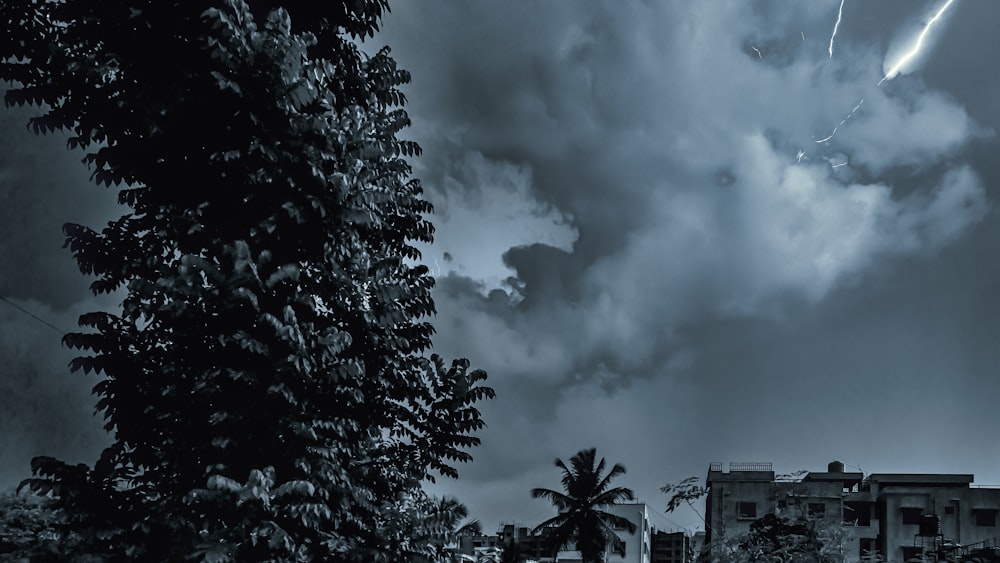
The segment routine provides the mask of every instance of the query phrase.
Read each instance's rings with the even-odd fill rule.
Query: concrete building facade
[[[654,530],[651,536],[651,554],[650,563],[692,563],[695,552],[691,534],[681,531],[666,531]]]
[[[974,487],[972,474],[871,474],[866,477],[860,472],[845,472],[843,463],[832,462],[826,472],[809,472],[795,478],[776,476],[770,463],[734,463],[724,472],[721,463],[712,463],[707,475],[705,553],[719,555],[726,549],[726,545],[747,533],[753,522],[767,515],[804,515],[823,528],[837,545],[845,562],[863,561],[865,556],[878,554],[887,562],[957,560],[979,549],[1000,543],[1000,529],[997,515],[1000,510],[1000,488]]]
[[[606,558],[606,563],[650,563],[651,549],[651,530],[649,518],[649,509],[645,503],[637,501],[612,505],[604,508],[605,511],[627,519],[636,527],[636,531],[631,533],[623,527],[615,529],[616,534],[622,539],[625,549],[625,555],[609,552]]]
[[[580,553],[568,548],[560,551],[553,557],[549,541],[550,531],[547,527],[536,531],[533,527],[523,524],[510,522],[502,522],[496,535],[472,535],[462,538],[459,550],[462,554],[478,556],[499,551],[508,545],[515,543],[523,560],[541,563],[576,563],[580,561]],[[626,527],[615,528],[615,533],[622,539],[625,549],[624,555],[608,550],[605,557],[605,563],[651,563],[651,546],[652,530],[650,524],[648,507],[645,503],[636,501],[606,506],[603,510],[629,520],[636,528],[634,533],[630,533]]]

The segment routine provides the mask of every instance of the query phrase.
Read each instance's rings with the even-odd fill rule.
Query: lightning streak
[[[913,48],[902,56],[892,67],[879,82],[880,86],[884,81],[897,75],[903,67],[921,51],[923,42],[932,27],[940,20],[943,15],[954,2],[956,0],[947,0],[942,6],[924,26],[917,38]]]
[[[839,7],[838,12],[837,18],[832,32],[829,44],[828,53],[829,51],[829,57],[832,58],[833,52],[834,41],[837,34],[840,23],[841,23],[843,10],[845,0],[841,0]]]
[[[760,50],[754,46],[751,46],[752,50],[757,54],[759,58],[762,58],[762,55]]]
[[[832,139],[836,134],[840,127],[844,125],[858,110],[862,105],[864,101],[864,98],[861,98],[857,105],[853,108],[851,112],[837,125],[828,137],[814,141],[819,144],[824,143]]]

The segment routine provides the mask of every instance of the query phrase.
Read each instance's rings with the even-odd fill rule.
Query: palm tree
[[[554,504],[559,514],[538,525],[535,530],[547,529],[551,535],[551,544],[554,551],[573,542],[580,553],[584,563],[603,563],[606,549],[610,546],[617,552],[624,554],[624,544],[614,531],[614,527],[627,529],[630,534],[635,532],[637,526],[627,519],[600,509],[618,502],[634,498],[633,491],[624,487],[609,488],[611,480],[627,471],[623,466],[616,463],[606,475],[601,477],[606,465],[604,457],[596,463],[596,448],[579,451],[570,459],[570,468],[560,459],[555,459],[555,465],[563,471],[562,484],[564,492],[537,487],[530,492],[534,498],[546,498]]]
[[[483,535],[483,528],[481,522],[477,519],[472,519],[474,520],[468,521],[458,528],[455,533],[458,537]]]

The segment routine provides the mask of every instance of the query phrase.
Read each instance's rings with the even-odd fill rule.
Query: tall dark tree
[[[569,468],[561,459],[555,459],[555,465],[562,470],[562,486],[564,492],[543,488],[536,488],[531,491],[532,497],[549,499],[560,513],[537,526],[536,530],[549,529],[552,548],[556,550],[571,544],[580,552],[584,563],[603,562],[608,547],[621,553],[624,545],[614,528],[624,528],[631,534],[636,532],[635,524],[623,517],[608,512],[602,509],[618,502],[634,498],[633,490],[623,487],[610,488],[611,480],[627,471],[621,464],[615,464],[605,476],[606,459],[596,460],[596,448],[578,451],[571,459]]]
[[[447,364],[431,351],[432,280],[412,242],[432,239],[431,209],[404,158],[419,154],[419,146],[396,136],[409,122],[399,87],[410,79],[384,49],[368,57],[356,41],[375,32],[386,0],[301,1],[235,0],[10,0],[0,3],[0,78],[13,82],[5,103],[39,105],[43,111],[29,123],[36,132],[66,131],[70,148],[81,148],[96,183],[117,189],[126,214],[99,230],[67,223],[64,233],[82,273],[94,276],[93,292],[125,291],[120,311],[83,314],[79,323],[90,331],[66,335],[64,344],[90,353],[74,359],[71,368],[105,375],[93,389],[113,440],[92,468],[43,457],[32,461],[35,477],[22,484],[56,497],[70,528],[88,541],[85,549],[113,560],[264,560],[399,561],[430,548],[413,539],[431,500],[421,491],[421,479],[456,475],[455,463],[468,461],[483,422],[474,404],[494,394],[464,359]]]

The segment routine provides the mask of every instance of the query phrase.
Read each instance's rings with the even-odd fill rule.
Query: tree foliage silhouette
[[[616,477],[626,472],[625,467],[616,463],[606,475],[602,475],[606,466],[605,458],[596,461],[596,447],[578,452],[571,458],[569,467],[558,457],[554,464],[563,471],[561,482],[564,492],[543,488],[531,489],[532,497],[549,499],[557,509],[559,514],[537,525],[536,530],[550,528],[551,547],[556,550],[571,544],[580,552],[584,563],[602,562],[608,546],[623,554],[623,543],[613,528],[624,528],[631,534],[636,532],[636,525],[625,518],[601,509],[617,502],[634,498],[633,490],[623,487],[610,488],[610,483]]]
[[[484,424],[474,403],[493,396],[484,372],[427,354],[432,346],[433,282],[412,242],[432,240],[431,209],[404,158],[419,155],[420,147],[396,136],[409,122],[398,87],[410,80],[385,48],[370,57],[359,49],[356,39],[372,35],[388,6],[385,0],[328,2],[213,0],[11,0],[0,3],[0,78],[13,83],[5,103],[44,108],[28,125],[36,132],[66,131],[70,148],[80,148],[97,184],[116,188],[127,212],[101,230],[67,223],[66,243],[95,293],[125,292],[120,313],[94,312],[79,318],[88,332],[68,334],[63,344],[85,351],[70,368],[104,374],[94,391],[113,441],[92,468],[41,456],[31,462],[35,476],[21,485],[56,497],[70,530],[86,539],[85,549],[112,560],[264,560],[397,561],[429,550],[420,527],[434,507],[419,482],[436,474],[453,477]]]

